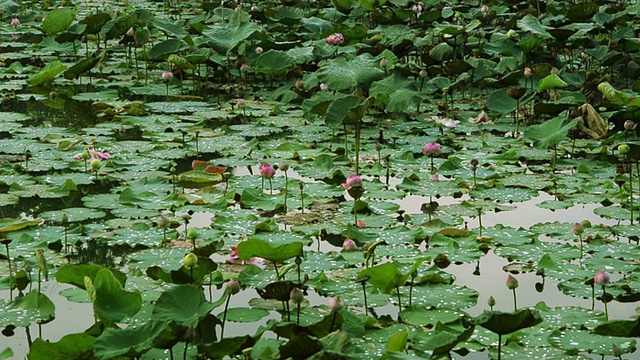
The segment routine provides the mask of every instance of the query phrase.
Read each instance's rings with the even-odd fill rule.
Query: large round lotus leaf
[[[120,356],[132,357],[136,357],[151,348],[167,327],[167,323],[152,320],[141,326],[132,325],[124,329],[107,328],[96,340],[94,346],[94,353],[97,359],[106,360],[116,358]]]
[[[203,291],[199,288],[191,285],[180,285],[169,289],[162,293],[153,308],[153,315],[155,319],[167,322],[175,321],[176,323],[186,327],[190,326],[194,327],[198,325],[199,321],[212,311],[216,307],[213,303],[206,301]]]
[[[462,320],[450,323],[444,324],[438,321],[435,328],[430,331],[418,331],[412,340],[412,344],[418,349],[424,351],[432,351],[434,355],[445,354],[449,353],[456,345],[470,337],[474,331],[475,327],[464,323]]]
[[[109,269],[100,269],[93,280],[93,285],[95,292],[95,298],[93,302],[94,311],[97,317],[106,321],[118,322],[128,317],[135,315],[140,309],[142,305],[142,300],[141,293],[137,290],[131,292],[124,290],[121,284]]]
[[[265,317],[269,315],[269,311],[263,309],[255,308],[247,308],[240,307],[236,308],[231,308],[227,310],[226,318],[228,321],[239,322],[253,322],[258,321]],[[217,317],[221,319],[225,315],[222,311]],[[292,317],[295,312],[294,307],[292,304],[291,309]]]
[[[58,342],[53,342],[45,341],[40,338],[36,339],[31,347],[29,354],[29,359],[44,359],[57,360],[74,359],[91,358],[93,355],[93,346],[96,338],[84,333],[79,334],[70,334],[63,337]]]
[[[66,214],[69,222],[80,222],[92,219],[98,219],[107,215],[103,211],[92,209],[75,207],[77,208],[67,208],[62,210],[56,211],[49,211],[41,213],[40,216],[44,219],[53,221],[60,222],[63,214]]]
[[[55,313],[55,306],[47,296],[35,290],[23,296],[15,298],[13,302],[0,303],[0,309],[4,315],[0,319],[0,327],[4,328],[10,325],[21,327],[28,326],[31,322],[45,323],[54,319]]]
[[[535,308],[539,310],[544,322],[545,327],[552,328],[568,327],[575,328],[581,328],[585,327],[591,329],[597,326],[602,318],[602,313],[579,307],[571,306],[550,308],[543,302],[536,304]]]
[[[549,342],[552,345],[570,352],[586,352],[604,355],[614,355],[613,348],[614,343],[619,348],[622,354],[631,353],[636,350],[636,340],[631,338],[608,336],[593,334],[586,331],[572,330],[556,330],[549,335]]]
[[[434,325],[437,323],[448,323],[461,318],[466,314],[464,312],[452,309],[441,308],[429,309],[422,307],[413,307],[408,309],[402,310],[399,314],[403,322],[409,324],[417,326],[423,326]]]
[[[463,309],[471,307],[477,304],[477,300],[479,295],[476,290],[464,286],[440,284],[426,284],[419,286],[414,286],[412,294],[412,305],[416,306],[420,306],[457,309]],[[403,304],[408,304],[408,299],[409,289],[405,287],[401,291],[402,299]]]
[[[257,257],[274,262],[281,262],[299,256],[303,256],[303,243],[299,242],[294,242],[286,244],[272,244],[266,241],[257,239],[248,239],[250,240],[240,242],[237,246],[239,257],[244,260],[248,260],[253,257]]]
[[[526,328],[534,326],[542,322],[543,320],[538,310],[526,309],[521,309],[512,313],[508,313],[495,311],[485,311],[479,316],[472,319],[472,323],[483,327],[499,335],[505,335]]]

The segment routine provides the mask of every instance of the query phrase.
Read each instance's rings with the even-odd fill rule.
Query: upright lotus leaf
[[[12,349],[7,347],[1,352],[0,353],[0,360],[4,360],[13,358],[14,354],[12,350]],[[39,338],[38,340],[40,340]]]
[[[291,66],[295,64],[295,60],[287,52],[279,50],[269,50],[259,56],[252,68],[257,72],[269,75],[280,75],[285,73],[289,68]]]
[[[217,342],[201,347],[203,353],[210,359],[221,359],[230,357],[235,354],[239,355],[243,349],[251,348],[262,334],[259,334],[254,337],[247,335],[235,337],[226,337]]]
[[[404,285],[413,272],[427,259],[425,258],[419,258],[409,270],[407,273],[403,274],[394,263],[386,263],[362,270],[358,274],[359,278],[369,277],[368,283],[375,285],[382,293],[389,294],[396,288]]]
[[[170,54],[175,54],[188,49],[189,45],[185,41],[178,39],[173,38],[171,39],[167,39],[157,43],[150,50],[148,55],[150,60],[162,60],[168,58]]]
[[[325,121],[326,124],[332,127],[337,127],[343,125],[353,125],[364,116],[368,103],[368,101],[354,95],[350,95],[345,97],[339,98],[333,101],[327,110]]]
[[[445,355],[455,348],[459,343],[468,339],[473,334],[475,327],[462,318],[454,322],[445,324],[437,322],[434,328],[430,331],[420,330],[412,340],[412,346],[424,351],[431,351],[433,356],[440,355]]]
[[[363,54],[347,62],[344,56],[329,60],[317,71],[318,80],[328,85],[329,89],[336,90],[347,90],[356,87],[363,89],[367,89],[373,81],[381,79],[385,76],[384,70],[380,68],[378,60],[369,54]]]
[[[33,87],[52,82],[55,76],[67,69],[67,66],[63,65],[60,61],[56,60],[46,65],[39,73],[33,75],[28,79],[26,81],[28,85]]]
[[[188,269],[183,265],[177,270],[173,270],[167,271],[159,266],[152,266],[146,269],[146,275],[155,280],[159,279],[167,283],[180,284],[192,284],[190,283],[200,284],[204,283],[205,279],[208,279],[211,273],[217,270],[217,264],[213,260],[208,257],[203,256],[198,256],[198,264],[192,269]],[[196,252],[199,255],[200,251]]]
[[[139,22],[139,13],[135,12],[127,15],[121,16],[116,18],[109,21],[102,27],[101,31],[104,35],[100,37],[108,40],[114,39],[123,35],[131,28]]]
[[[517,26],[521,29],[530,32],[543,38],[549,39],[553,37],[552,36],[539,21],[535,16],[529,14],[517,21]]]
[[[620,91],[615,89],[610,83],[606,81],[598,84],[598,91],[600,91],[605,98],[614,104],[619,105],[625,106],[629,104],[631,99],[628,95]]]
[[[292,358],[295,359],[306,359],[322,350],[322,344],[316,339],[305,332],[298,332],[295,337],[285,344],[279,347],[280,355],[282,359]]]
[[[406,326],[402,331],[394,333],[389,339],[386,344],[386,351],[397,352],[404,352],[406,348],[407,343],[409,334],[409,330]]]
[[[280,301],[289,301],[291,292],[297,286],[294,282],[290,281],[279,281],[268,284],[264,289],[257,289],[258,294],[264,299],[272,299]]]
[[[539,85],[538,91],[541,92],[551,89],[564,88],[569,85],[556,74],[553,73],[540,80]]]
[[[502,115],[509,114],[517,109],[518,102],[512,98],[507,95],[507,88],[503,88],[494,91],[490,94],[486,102],[487,108],[492,111],[496,112]]]
[[[246,261],[254,257],[258,257],[273,262],[282,262],[295,257],[302,256],[303,254],[303,243],[299,242],[294,242],[286,244],[274,244],[261,240],[249,238],[248,240],[240,242],[237,246],[239,258]]]
[[[388,1],[386,0],[358,0],[359,4],[368,10],[374,12]]]
[[[471,319],[472,324],[481,326],[499,335],[506,335],[525,328],[532,327],[542,322],[543,320],[538,310],[526,309],[521,309],[510,313],[494,311],[484,311],[482,314],[475,318]]]
[[[101,13],[91,14],[86,16],[80,23],[86,25],[86,34],[97,34],[107,22],[111,20],[112,18],[108,13],[104,12],[99,12]]]
[[[124,329],[107,328],[95,341],[93,349],[96,358],[102,360],[108,360],[124,356],[128,358],[137,358],[142,354],[149,350],[159,339],[162,334],[167,328],[168,324],[164,322],[155,320],[151,320],[142,326],[132,325]]]
[[[348,13],[351,9],[355,0],[331,0],[332,5],[336,8],[335,9],[343,13]]]
[[[208,39],[208,43],[215,51],[223,55],[226,55],[239,45],[242,42],[248,39],[254,34],[262,31],[262,28],[256,22],[243,22],[236,26],[233,26],[229,24],[218,25],[214,25],[204,30],[203,33]]]
[[[577,125],[579,121],[578,119],[574,119],[565,125],[563,117],[556,117],[541,124],[528,127],[524,134],[525,137],[533,141],[535,147],[541,149],[546,149],[556,145],[566,137],[570,129]]]
[[[64,78],[69,80],[73,79],[77,79],[80,75],[94,68],[101,59],[98,57],[89,57],[81,60],[66,70],[63,74]]]
[[[85,277],[87,277],[93,281],[99,271],[104,268],[97,265],[91,264],[83,264],[73,265],[64,265],[55,272],[56,280],[60,283],[70,284],[85,290]],[[125,284],[126,279],[126,275],[120,271],[116,271],[114,275],[121,284]]]
[[[93,348],[96,338],[85,333],[66,335],[56,342],[52,342],[46,341],[41,338],[36,339],[33,343],[28,354],[28,359],[44,359],[55,360],[78,359],[87,359],[93,357]]]
[[[204,292],[198,287],[190,285],[180,285],[171,288],[162,293],[154,305],[152,314],[155,319],[168,323],[173,322],[185,327],[196,327],[200,321],[208,315],[216,306],[215,304],[210,302],[205,299]]]
[[[142,297],[140,291],[136,290],[131,292],[124,290],[122,284],[117,280],[109,269],[100,269],[96,275],[92,283],[95,291],[95,298],[93,302],[94,311],[97,317],[105,321],[112,322],[118,322],[128,317],[135,315],[140,309],[142,305]]]
[[[42,26],[42,30],[49,35],[54,35],[59,33],[67,29],[72,23],[75,18],[75,10],[68,8],[58,8],[53,11],[46,16],[43,22]]]

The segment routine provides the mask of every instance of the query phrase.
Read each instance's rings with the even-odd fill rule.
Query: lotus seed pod
[[[102,166],[102,164],[100,160],[96,159],[93,159],[90,164],[91,168],[95,171],[95,170],[99,170]]]
[[[194,240],[198,238],[198,232],[196,228],[190,228],[187,234],[187,238],[191,240]]]
[[[630,148],[628,144],[622,144],[618,146],[618,150],[620,154],[624,155],[630,152]]]

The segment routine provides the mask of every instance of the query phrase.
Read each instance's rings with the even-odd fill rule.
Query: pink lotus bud
[[[246,72],[248,70],[248,66],[247,65],[243,63],[240,67],[240,71],[242,72]]]
[[[346,238],[343,243],[343,249],[348,252],[357,250],[357,245],[352,239]]]
[[[427,69],[421,69],[419,73],[419,75],[421,78],[425,78],[428,74],[426,70]]]
[[[423,9],[421,5],[419,4],[417,4],[412,7],[412,11],[419,14],[420,13],[421,13]]]
[[[265,163],[261,165],[260,172],[261,176],[262,176],[267,179],[271,178],[274,176],[275,172],[275,170],[272,165],[268,164],[269,163]]]
[[[242,98],[238,98],[240,99],[237,99],[236,103],[239,108],[245,106],[245,100]]]
[[[238,279],[233,278],[235,279],[230,280],[226,285],[226,288],[229,290],[230,294],[234,295],[240,292],[240,284],[238,280]]]
[[[361,220],[358,220],[357,222],[357,226],[361,228],[366,227],[365,223]]]
[[[329,309],[333,312],[338,312],[344,308],[344,304],[342,300],[339,296],[334,296],[328,300],[328,305]]]
[[[325,40],[327,44],[332,46],[337,45],[338,45],[344,42],[344,38],[342,34],[331,34],[333,35],[329,35]]]
[[[573,233],[576,235],[582,235],[584,232],[584,227],[582,223],[576,222],[573,227]]]
[[[255,49],[255,53],[258,55],[262,54],[263,52],[263,48],[261,47],[256,47]]]
[[[158,227],[162,229],[166,229],[169,227],[170,223],[170,222],[165,216],[161,216],[161,217],[158,221]]]
[[[533,70],[531,68],[527,67],[525,67],[524,72],[524,76],[527,77],[531,77],[533,74]]]
[[[514,277],[509,274],[506,283],[506,285],[509,290],[513,290],[517,288],[519,285],[518,280]]]
[[[489,7],[487,5],[483,5],[481,8],[481,12],[484,14],[488,12],[489,11]]]
[[[296,287],[294,287],[290,293],[290,300],[295,304],[301,304],[304,299],[304,295],[303,291]]]
[[[172,80],[174,76],[172,72],[169,70],[167,70],[162,73],[162,79],[166,81],[168,81]]]
[[[131,27],[131,28],[127,30],[126,35],[130,37],[133,37],[135,32],[135,31],[133,27]]]
[[[355,186],[362,186],[362,180],[360,176],[355,174],[351,174],[346,180],[346,182],[342,185],[345,190],[348,190]]]
[[[279,164],[278,167],[281,171],[285,171],[286,172],[289,168],[289,167],[288,163],[284,162],[283,162]]]
[[[429,142],[424,145],[423,150],[423,154],[428,156],[437,155],[441,154],[442,150],[441,146],[439,143],[435,142]]]
[[[610,276],[606,273],[600,270],[598,270],[596,276],[595,274],[594,280],[595,284],[600,285],[605,285],[605,284],[610,282]]]
[[[12,18],[10,22],[10,24],[14,27],[18,27],[16,26],[20,25],[20,23],[19,19],[15,18]]]
[[[237,6],[234,10],[235,13],[238,14],[242,13],[242,8],[241,6]]]

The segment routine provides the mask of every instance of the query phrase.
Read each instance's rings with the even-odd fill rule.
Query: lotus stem
[[[302,182],[300,182],[299,186],[301,194],[301,213],[304,214],[304,207],[305,209],[304,202],[304,183]]]
[[[11,259],[9,251],[9,241],[10,240],[6,239],[2,242],[5,242],[6,251],[7,255],[9,271],[9,283],[10,297],[10,301],[14,300],[13,299],[12,294],[13,286],[12,267]]]
[[[410,283],[409,301],[409,308],[411,308],[412,304],[412,298],[413,282],[413,277]]]
[[[355,199],[354,200],[353,210],[354,214],[354,224],[356,227],[358,222],[357,211],[357,207],[356,209],[357,201],[359,200]]]
[[[579,235],[580,243],[580,258],[582,261],[583,257],[583,242],[582,235]]]
[[[591,286],[592,288],[592,299],[591,310],[594,311],[595,307],[595,286],[592,282]]]
[[[365,315],[368,316],[368,309],[367,298],[366,285],[366,281],[363,281],[362,284],[363,291],[364,303]]]
[[[329,328],[329,332],[330,334],[333,330],[333,325],[334,327],[337,312],[333,311],[332,312],[332,320]]]
[[[299,302],[297,305],[297,317],[296,324],[299,325],[300,323],[300,315],[301,305]]]
[[[399,289],[399,285],[398,287],[396,287],[398,303],[399,312],[400,311],[402,310],[401,299]]]
[[[514,311],[517,311],[518,307],[517,306],[517,302],[516,289],[513,289],[514,306]]]
[[[359,175],[359,162],[360,142],[360,136],[361,130],[360,125],[360,121],[357,121],[355,127],[355,150],[356,170],[356,174]]]
[[[225,304],[225,308],[224,312],[222,325],[221,328],[221,341],[224,337],[224,333],[226,318],[229,304],[231,296],[231,293],[229,293]]]
[[[187,358],[187,354],[189,341],[187,340],[186,339],[185,344],[183,355],[183,360],[186,360]],[[226,316],[226,313],[225,314]]]
[[[272,179],[271,178],[267,179],[269,180],[270,194],[271,196],[273,193]]]
[[[285,186],[284,201],[285,213],[287,210],[287,206],[288,188],[288,176],[287,171],[284,172],[285,178]]]
[[[276,278],[279,279],[280,277],[278,268],[277,263],[278,262],[273,262],[276,274]]]
[[[609,320],[608,309],[608,304],[606,300],[606,288],[604,284],[602,287],[603,291],[602,300],[604,305],[606,320]]]
[[[430,157],[431,173],[435,173],[434,161],[433,156],[430,156]]]
[[[629,174],[630,181],[629,182],[630,202],[630,211],[631,215],[630,224],[633,225],[634,221],[634,215],[633,194],[633,185],[632,187],[633,182],[632,173],[632,167],[631,160],[629,156],[627,156],[628,160]]]
[[[348,150],[347,133],[347,129],[346,125],[347,124],[343,125],[344,133],[344,153],[346,158],[349,159],[348,154]]]
[[[498,349],[498,360],[501,360],[501,341],[502,335],[500,334],[498,334],[499,338]]]

